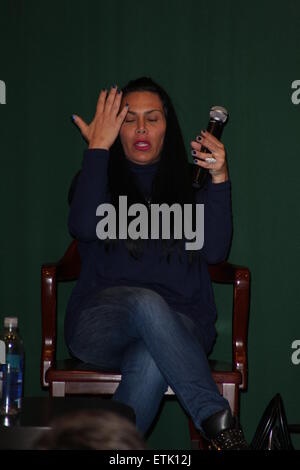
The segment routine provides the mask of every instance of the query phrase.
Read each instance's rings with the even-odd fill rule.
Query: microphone
[[[223,107],[219,106],[213,106],[210,111],[210,117],[209,122],[207,127],[207,131],[218,139],[221,137],[224,126],[228,120],[229,115],[227,110]],[[198,190],[204,183],[207,177],[209,170],[205,168],[200,167],[196,164],[194,164],[193,171],[193,181],[192,186]],[[212,154],[206,147],[202,147],[201,152]]]

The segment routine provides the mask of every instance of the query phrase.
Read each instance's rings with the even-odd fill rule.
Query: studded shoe
[[[216,413],[203,421],[202,426],[205,436],[210,442],[209,448],[213,450],[251,450],[244,437],[242,430],[238,424],[237,419],[233,417],[230,410],[226,409]]]

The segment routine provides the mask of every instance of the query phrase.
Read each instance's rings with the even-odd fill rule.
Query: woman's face
[[[142,164],[146,164],[153,163],[159,159],[163,146],[166,129],[166,120],[161,99],[158,94],[146,91],[138,91],[136,92],[131,92],[122,98],[120,109],[121,111],[127,102],[129,105],[128,112],[124,121],[120,129],[120,137],[124,152],[127,158],[135,163]]]

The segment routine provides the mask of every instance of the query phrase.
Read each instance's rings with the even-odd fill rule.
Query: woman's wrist
[[[225,171],[221,172],[211,173],[212,181],[213,184],[217,184],[225,182],[229,179],[229,177],[227,169]]]
[[[89,144],[88,148],[91,149],[102,149],[109,150],[109,146],[107,144],[99,142],[92,142],[92,140]]]

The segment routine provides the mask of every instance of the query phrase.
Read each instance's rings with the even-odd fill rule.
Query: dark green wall
[[[41,395],[39,379],[41,317],[40,310],[40,267],[43,262],[57,260],[71,241],[66,228],[68,186],[73,175],[81,165],[82,152],[86,145],[70,120],[71,113],[76,113],[88,120],[92,118],[99,90],[114,83],[122,86],[130,79],[147,74],[164,86],[173,100],[182,127],[187,149],[190,141],[207,124],[209,108],[216,103],[228,107],[231,119],[224,133],[233,190],[234,235],[229,261],[248,266],[253,274],[249,334],[249,389],[241,397],[241,418],[247,437],[251,438],[263,409],[276,392],[282,393],[289,421],[300,423],[299,387],[300,383],[300,367],[291,363],[291,343],[300,337],[298,272],[299,250],[299,128],[300,106],[292,103],[292,82],[300,78],[300,4],[298,0],[249,2],[188,0],[184,1],[70,1],[2,0],[0,8],[0,79],[6,83],[6,104],[0,106],[1,199],[1,236],[0,321],[7,315],[18,315],[26,347],[26,395]],[[154,448],[188,449],[187,417],[175,398],[164,402],[149,441]],[[218,327],[222,336],[213,354],[230,357],[230,325],[231,291],[217,286],[216,297],[219,312]],[[62,330],[64,311],[71,286],[61,286],[60,291],[60,326]],[[60,339],[59,351],[62,355],[65,347]]]

